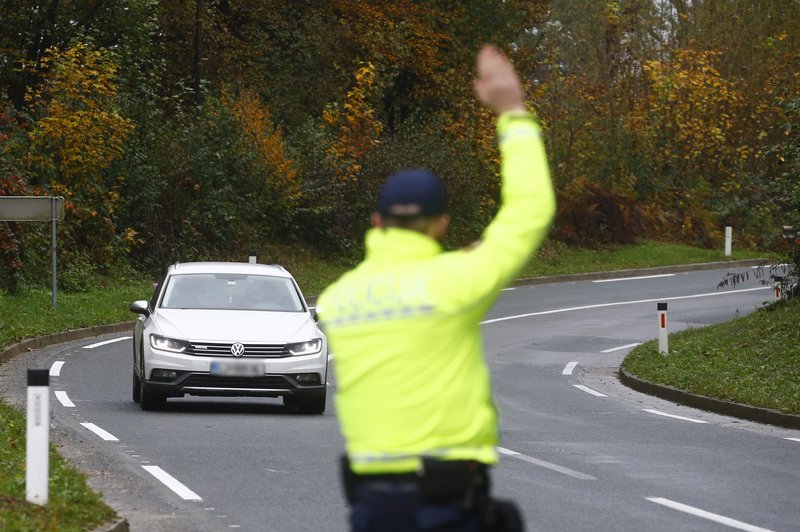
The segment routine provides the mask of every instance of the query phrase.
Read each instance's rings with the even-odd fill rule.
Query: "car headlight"
[[[165,337],[151,333],[150,338],[150,344],[152,348],[160,350],[178,353],[184,352],[190,345],[188,342]]]
[[[315,338],[308,341],[295,343],[287,344],[287,350],[293,355],[306,355],[318,353],[322,347],[322,338]]]

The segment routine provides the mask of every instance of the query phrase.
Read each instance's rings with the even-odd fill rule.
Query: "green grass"
[[[104,283],[100,281],[97,287],[88,292],[78,293],[57,292],[57,307],[52,307],[52,298],[50,290],[25,290],[16,295],[0,294],[0,351],[4,347],[25,338],[34,337],[67,330],[103,324],[115,323],[134,319],[134,315],[128,310],[130,303],[136,299],[148,299],[153,291],[152,282],[141,279],[128,279]]]
[[[595,250],[571,248],[554,241],[548,241],[521,273],[519,277],[528,277],[547,276],[568,273],[583,273],[663,266],[757,258],[769,256],[759,252],[748,250],[734,250],[731,257],[724,257],[724,250],[711,250],[676,244],[646,241],[634,245]]]
[[[797,298],[721,324],[678,332],[669,336],[669,355],[658,354],[655,340],[635,348],[622,363],[623,368],[640,378],[656,383],[665,384],[708,397],[729,400],[749,405],[775,409],[788,413],[800,413],[800,301]]]
[[[25,458],[26,446],[25,431],[26,423],[25,416],[17,410],[0,402],[0,531],[78,531],[91,530],[115,517],[115,512],[110,508],[87,486],[85,477],[64,461],[51,446],[50,455],[50,475],[48,504],[42,506],[26,502],[25,469]]]
[[[0,401],[0,530],[84,530],[109,519],[115,515],[86,485],[82,475],[70,467],[53,451],[52,456],[50,502],[44,508],[25,502],[24,483],[24,415]],[[109,281],[99,280],[96,288],[84,293],[58,293],[58,307],[52,308],[50,290],[24,290],[18,295],[0,294],[0,349],[25,338],[35,337],[76,328],[134,320],[127,307],[133,300],[150,298],[154,279],[127,279]],[[705,250],[678,245],[647,242],[636,245],[603,250],[577,250],[549,242],[518,277],[524,277],[625,269],[724,260],[722,250]],[[357,259],[330,259],[317,256],[311,250],[275,249],[275,256],[261,261],[281,263],[296,277],[306,297],[315,296],[325,287],[356,263]],[[797,350],[800,339],[795,337],[794,409],[800,400],[797,388]],[[754,252],[736,252],[731,259],[753,258],[763,256]],[[780,375],[780,364],[776,367],[772,363],[764,365]],[[748,338],[755,344],[756,335]]]

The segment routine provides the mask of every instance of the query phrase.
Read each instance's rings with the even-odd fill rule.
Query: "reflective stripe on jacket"
[[[318,311],[335,359],[337,412],[352,468],[356,473],[403,472],[419,470],[421,456],[436,456],[446,459],[473,459],[485,463],[497,462],[497,415],[492,401],[489,374],[483,357],[480,322],[503,288],[527,262],[546,235],[555,212],[555,200],[539,126],[529,114],[503,114],[498,121],[502,184],[502,205],[477,247],[445,253],[438,242],[420,233],[396,228],[371,228],[366,235],[366,259],[324,291],[318,301]]]

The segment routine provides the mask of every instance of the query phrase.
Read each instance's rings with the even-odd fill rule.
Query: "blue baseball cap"
[[[405,169],[394,173],[388,177],[381,189],[378,204],[378,212],[383,216],[403,217],[424,216],[433,216],[446,213],[448,209],[446,192],[439,178],[430,171],[423,169]]]

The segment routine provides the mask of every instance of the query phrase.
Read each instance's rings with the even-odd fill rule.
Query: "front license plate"
[[[240,361],[212,361],[210,364],[210,371],[211,375],[227,377],[260,377],[265,375],[265,367],[263,362],[247,361]]]

